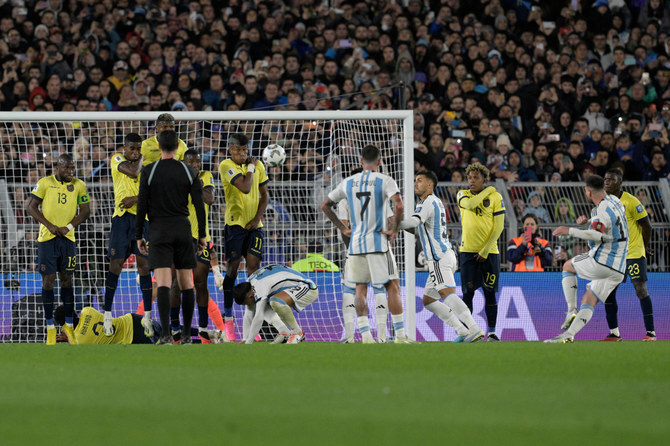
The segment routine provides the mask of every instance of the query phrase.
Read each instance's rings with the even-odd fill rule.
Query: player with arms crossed
[[[355,299],[356,285],[347,280],[346,275],[346,271],[349,267],[349,257],[348,254],[344,269],[342,271],[342,314],[345,331],[342,343],[354,343],[354,326],[356,318]],[[377,342],[382,343],[386,343],[386,333],[388,314],[388,302],[384,286],[373,286],[373,290],[375,301],[375,313],[377,325]],[[338,203],[337,210],[338,217],[346,227],[350,228],[350,215],[347,200],[343,200]],[[340,233],[342,241],[347,251],[349,250],[350,237]],[[358,167],[352,170],[351,175],[362,172],[362,168]],[[390,206],[386,206],[386,210],[391,214]]]
[[[647,267],[646,254],[653,255],[653,250],[650,246],[652,229],[647,212],[638,199],[632,195],[621,190],[622,172],[617,168],[607,170],[604,180],[606,192],[619,198],[625,209],[629,233],[628,252],[626,260],[626,271],[632,282],[641,306],[646,333],[642,341],[656,341],[652,302],[647,287]],[[618,306],[616,300],[617,287],[610,294],[605,303],[606,317],[611,333],[602,341],[621,341],[617,318]]]
[[[460,258],[461,278],[464,301],[472,313],[475,290],[482,287],[485,300],[485,309],[488,325],[488,336],[487,341],[496,342],[501,340],[495,333],[497,315],[496,293],[498,289],[500,270],[500,257],[497,243],[504,226],[504,219],[505,209],[502,197],[493,186],[484,187],[490,178],[490,172],[486,167],[478,163],[467,166],[466,173],[469,189],[459,191],[457,195],[458,204],[461,210],[462,238],[460,248]]]
[[[198,237],[198,255],[206,247],[205,228],[205,216],[201,184],[197,176],[198,172],[181,162],[174,159],[178,144],[178,138],[174,131],[167,130],[161,133],[158,139],[162,153],[160,160],[144,167],[141,176],[137,207],[136,234],[138,247],[141,253],[149,256],[149,262],[157,282],[157,300],[162,332],[158,344],[172,344],[170,332],[170,287],[172,283],[171,269],[174,264],[179,285],[182,292],[182,305],[184,321],[184,333],[190,333],[194,307],[194,295],[192,269],[197,267],[188,216],[188,198],[191,197],[197,215]],[[149,337],[153,336],[153,326],[151,318],[151,308],[145,301],[145,313],[142,323],[145,328],[145,334]],[[146,214],[150,223],[149,235],[151,242],[151,249],[148,253],[146,243],[143,237],[143,232]],[[191,338],[187,336],[182,339],[182,343],[190,343]]]
[[[104,324],[102,332],[106,336],[114,335],[111,310],[119,278],[125,261],[131,254],[135,254],[139,278],[139,283],[143,300],[151,302],[152,286],[150,271],[147,257],[138,251],[135,235],[136,226],[137,200],[139,189],[139,177],[142,166],[142,158],[140,152],[142,141],[141,137],[136,133],[129,133],[125,138],[125,143],[121,153],[115,153],[111,158],[111,167],[114,189],[115,205],[110,234],[108,254],[110,261],[105,283],[104,312]]]
[[[175,131],[175,119],[170,113],[162,113],[157,118],[155,125],[155,136],[142,141],[141,152],[143,159],[143,166],[157,161],[161,158],[161,151],[158,140],[159,135],[164,131],[168,130]],[[180,139],[178,139],[178,147],[175,154],[175,160],[182,160],[187,149],[186,144]]]
[[[76,245],[74,228],[87,219],[90,214],[90,199],[84,182],[74,177],[75,166],[71,155],[64,154],[59,156],[54,175],[40,179],[25,203],[26,210],[34,219],[40,223],[38,240],[38,266],[42,279],[42,295],[47,331],[46,345],[55,345],[57,333],[53,316],[54,306],[54,284],[57,271],[61,282],[61,297],[65,310],[65,324],[62,329],[71,344],[76,343],[73,330],[74,296],[72,275],[76,266]]]
[[[222,286],[223,278],[218,265],[218,261],[211,239],[208,222],[209,214],[209,206],[214,202],[215,196],[212,172],[201,170],[202,165],[200,156],[197,151],[190,149],[184,155],[184,163],[198,172],[198,179],[202,185],[205,214],[205,227],[207,246],[197,257],[197,265],[193,272],[194,283],[198,308],[199,334],[202,343],[206,344],[211,343],[207,327],[209,316],[211,316],[217,327],[223,330],[224,326],[221,314],[218,306],[210,296],[207,282],[211,263],[213,270],[216,286]],[[197,216],[191,199],[188,201],[189,219],[194,246],[198,244],[198,235]],[[173,327],[173,338],[177,335]],[[177,321],[179,308],[177,305]],[[174,314],[172,318],[174,325]]]
[[[290,268],[278,265],[272,265],[261,268],[249,276],[248,282],[240,283],[234,287],[234,294],[235,302],[239,305],[246,305],[249,311],[245,312],[244,329],[244,342],[248,344],[253,343],[261,328],[263,320],[267,320],[277,327],[272,314],[267,314],[273,310],[289,331],[287,344],[296,344],[305,340],[305,333],[299,326],[293,313],[292,308],[300,312],[317,299],[318,295],[317,285],[303,274]],[[278,326],[280,334],[276,340],[283,340],[281,330]]]
[[[595,306],[599,300],[604,303],[609,295],[622,281],[624,277],[628,247],[628,226],[624,206],[616,196],[607,194],[604,188],[604,179],[596,174],[586,178],[585,193],[588,199],[595,204],[588,229],[584,230],[572,227],[561,226],[552,232],[554,236],[570,235],[588,241],[591,248],[589,252],[570,259],[564,263],[562,285],[568,307],[568,319],[576,307],[577,274],[584,279],[591,280],[583,297],[580,309],[565,332],[544,342],[547,343],[570,343],[574,341],[574,337],[592,318]]]
[[[345,179],[322,203],[321,208],[325,214],[345,236],[350,236],[348,257],[347,280],[356,284],[356,292],[355,303],[358,327],[365,343],[375,343],[370,330],[366,299],[368,282],[375,286],[384,286],[388,294],[388,301],[397,343],[412,343],[405,333],[402,303],[400,297],[399,278],[397,266],[390,250],[391,241],[397,234],[403,213],[403,202],[396,182],[390,177],[378,172],[381,161],[380,151],[375,145],[368,145],[361,151],[361,163],[364,171]],[[346,199],[349,205],[352,228],[347,227],[338,217],[332,209],[335,204]],[[386,203],[390,198],[394,205],[394,227],[390,230],[386,230],[387,223],[384,214]]]
[[[434,189],[437,185],[438,180],[436,175],[430,171],[420,171],[415,175],[414,190],[420,200],[412,217],[403,221],[400,228],[412,233],[418,233],[429,269],[429,278],[426,284],[423,299],[423,303],[426,308],[456,330],[457,336],[454,342],[475,342],[484,338],[484,333],[475,322],[467,306],[455,293],[456,286],[453,273],[458,268],[456,257],[447,236],[446,213],[441,200],[434,195]],[[445,303],[441,302],[444,297]]]
[[[226,203],[224,234],[224,250],[227,263],[225,276],[222,285],[224,296],[224,322],[227,336],[230,341],[235,340],[235,334],[232,310],[234,297],[233,290],[242,258],[245,258],[248,275],[254,273],[259,267],[262,259],[263,235],[261,218],[267,206],[269,198],[267,184],[268,180],[263,163],[249,156],[248,137],[240,133],[229,136],[228,143],[229,158],[222,161],[219,166],[219,173],[223,186]]]

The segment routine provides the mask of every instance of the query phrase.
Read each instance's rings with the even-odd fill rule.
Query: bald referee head
[[[162,152],[168,154],[173,154],[177,151],[179,141],[176,132],[173,130],[167,130],[160,133],[157,138],[159,146]]]

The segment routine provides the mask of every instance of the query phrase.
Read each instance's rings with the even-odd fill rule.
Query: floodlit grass
[[[343,445],[347,444],[466,445],[475,444],[502,445],[666,444],[670,435],[670,342],[645,343],[628,341],[621,343],[578,342],[569,346],[526,342],[462,345],[429,342],[419,345],[348,345],[308,343],[297,345],[89,346],[0,345],[0,440],[3,445],[54,444],[58,445],[97,444],[153,444]]]

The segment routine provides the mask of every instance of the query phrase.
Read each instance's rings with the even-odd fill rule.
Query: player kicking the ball
[[[251,344],[260,330],[264,319],[268,319],[275,326],[272,315],[267,313],[274,311],[290,332],[287,342],[289,344],[297,344],[305,339],[305,333],[299,326],[293,313],[292,308],[299,312],[315,301],[318,296],[317,286],[314,282],[301,273],[290,268],[278,265],[271,265],[259,269],[248,278],[248,282],[244,282],[235,286],[233,290],[235,302],[239,305],[247,305],[244,320],[244,343]]]
[[[585,191],[587,198],[595,204],[588,229],[584,230],[560,226],[553,232],[553,236],[569,235],[588,241],[591,248],[589,252],[572,258],[564,264],[562,285],[568,307],[566,322],[571,319],[576,310],[577,275],[585,279],[591,280],[583,297],[580,309],[565,332],[544,342],[548,343],[572,343],[576,334],[592,319],[595,306],[599,300],[604,303],[608,296],[622,281],[624,277],[628,247],[628,226],[624,206],[617,197],[606,193],[603,178],[597,175],[592,175],[586,179]]]
[[[429,268],[429,277],[423,298],[424,307],[455,329],[458,335],[454,342],[475,342],[484,338],[484,333],[475,322],[467,306],[455,293],[455,282],[453,273],[457,267],[456,257],[447,236],[446,215],[442,202],[433,193],[438,181],[436,175],[430,171],[422,171],[416,174],[414,185],[415,194],[419,196],[420,200],[412,217],[400,223],[401,229],[414,233],[418,233]],[[441,302],[444,297],[445,303]]]

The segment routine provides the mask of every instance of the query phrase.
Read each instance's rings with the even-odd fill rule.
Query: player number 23
[[[640,269],[638,264],[630,264],[632,265],[628,265],[628,267],[629,275],[634,276],[634,275],[638,275],[640,273]]]

